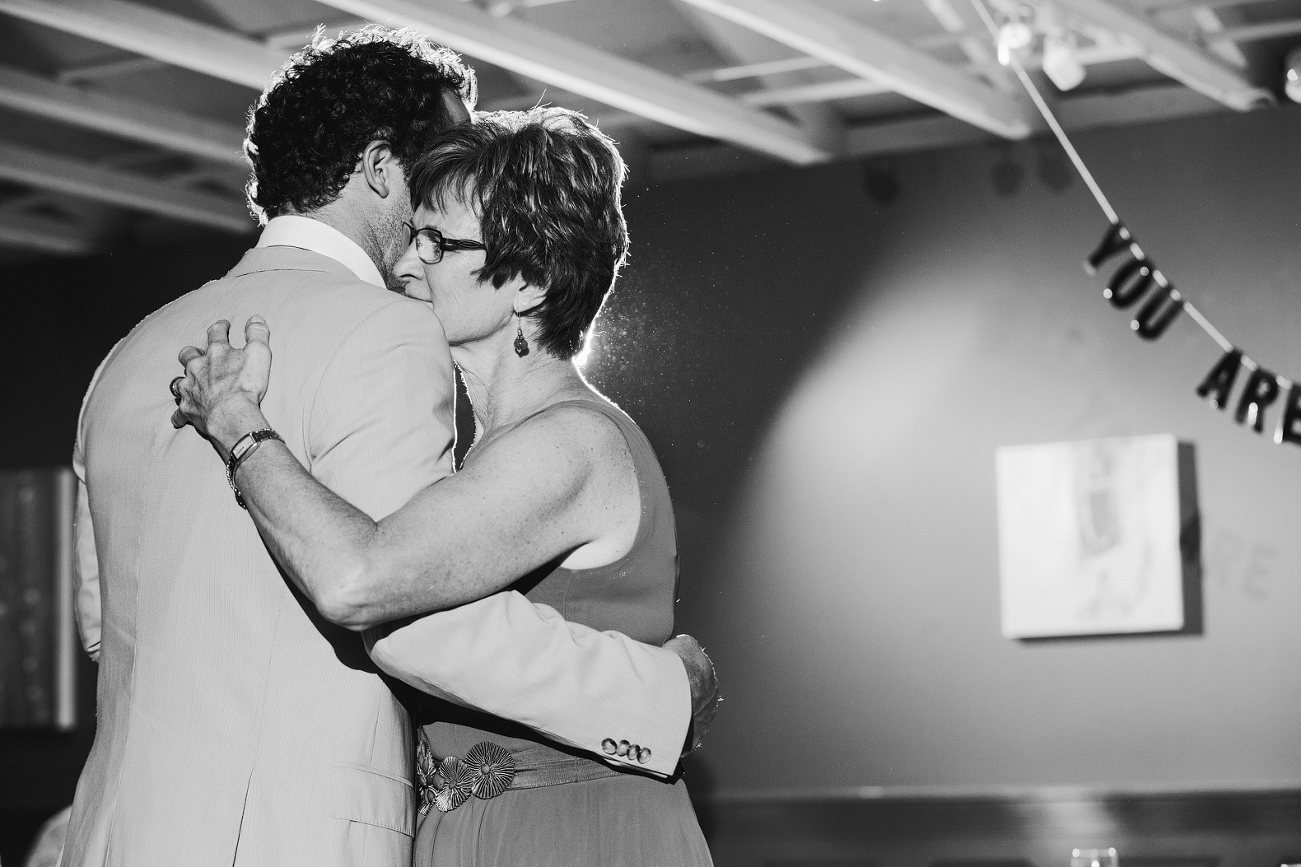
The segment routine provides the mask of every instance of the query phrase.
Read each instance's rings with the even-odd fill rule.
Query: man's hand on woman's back
[[[718,705],[722,700],[713,663],[697,640],[689,635],[684,634],[675,637],[666,642],[662,647],[677,654],[682,660],[688,677],[691,690],[692,719],[683,751],[684,755],[699,748],[718,710]]]

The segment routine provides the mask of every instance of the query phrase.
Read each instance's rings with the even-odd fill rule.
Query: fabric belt
[[[514,753],[517,772],[508,789],[529,789],[620,776],[620,772],[597,760],[570,756],[542,747],[524,750]]]
[[[417,786],[420,796],[420,816],[426,814],[432,805],[442,812],[453,811],[470,798],[491,799],[505,791],[538,788],[619,776],[620,772],[594,759],[571,756],[545,746],[541,746],[512,752],[491,741],[479,742],[463,756],[436,757],[421,731],[417,748]]]

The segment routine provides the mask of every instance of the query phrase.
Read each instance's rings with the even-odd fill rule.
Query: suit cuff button
[[[626,740],[621,740],[618,744],[616,752],[616,755],[620,757],[627,757],[630,747],[630,743]]]
[[[617,750],[616,742],[613,739],[607,738],[602,741],[601,745],[603,752],[609,755],[615,755]]]
[[[637,754],[637,761],[642,764],[646,764],[650,760],[652,753],[651,748],[640,748],[639,746]]]

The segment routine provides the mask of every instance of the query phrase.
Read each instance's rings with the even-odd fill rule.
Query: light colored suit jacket
[[[188,429],[173,431],[167,382],[179,371],[175,355],[183,343],[201,344],[207,324],[226,317],[238,328],[254,312],[267,317],[276,363],[262,409],[297,457],[322,482],[374,517],[384,516],[451,469],[453,379],[441,328],[427,307],[362,282],[334,259],[290,247],[252,249],[232,272],[150,315],[102,363],[83,406],[73,464],[81,479],[77,524],[79,625],[86,648],[100,656],[96,741],[79,783],[63,859],[64,865],[407,865],[414,819],[411,730],[405,713],[380,677],[357,635],[327,624],[278,572],[247,514],[237,507],[212,447]],[[417,669],[432,654],[464,681],[445,690],[452,699],[524,721],[541,721],[552,736],[595,752],[602,736],[661,746],[677,758],[690,713],[685,673],[673,654],[565,623],[550,610],[509,593],[421,619],[404,649]],[[448,634],[475,636],[469,648],[446,642]],[[545,664],[534,658],[540,645],[553,655]],[[593,732],[592,717],[609,722]]]

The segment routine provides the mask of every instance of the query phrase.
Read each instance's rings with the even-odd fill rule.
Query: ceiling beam
[[[786,105],[795,105],[803,103],[817,103],[893,92],[888,88],[870,80],[854,77],[829,81],[758,90],[741,95],[741,99],[748,104],[759,106]]]
[[[1242,15],[1238,9],[1226,8],[1218,10],[1203,6],[1189,9],[1189,17],[1200,29],[1203,35],[1201,39],[1206,48],[1223,59],[1235,68],[1244,69],[1248,66],[1248,60],[1240,48],[1235,43],[1218,37],[1226,30],[1227,22],[1241,23]]]
[[[752,29],[761,34],[859,76],[880,83],[901,94],[1005,138],[1024,138],[1039,125],[1029,106],[974,79],[926,53],[872,30],[852,19],[804,0],[685,0],[692,5]]]
[[[131,56],[96,62],[60,69],[55,79],[62,84],[76,85],[165,68],[167,64],[150,57]]]
[[[1301,19],[1289,19],[1226,27],[1222,32],[1207,36],[1210,40],[1219,41],[1247,42],[1295,35],[1301,33]]]
[[[994,87],[1006,93],[1019,92],[1019,84],[1010,70],[999,63],[991,46],[988,35],[973,6],[962,0],[924,0],[925,4],[946,32],[954,37],[958,45],[974,67],[987,78]]]
[[[822,59],[808,56],[798,56],[764,63],[745,64],[699,71],[685,76],[688,80],[700,82],[725,82],[753,78],[795,70],[822,69],[831,65]],[[1122,43],[1113,37],[1104,44],[1083,46],[1076,49],[1076,57],[1084,66],[1139,58],[1138,48],[1129,39]],[[1217,40],[1247,41],[1301,33],[1301,19],[1229,28],[1213,36]],[[916,48],[928,50],[956,45],[960,47],[971,38],[955,31],[925,36],[913,41],[912,45]],[[1042,56],[1031,55],[1022,62],[1036,65]],[[974,72],[988,72],[982,64],[974,63],[969,69]]]
[[[75,225],[35,215],[0,213],[0,245],[18,247],[46,253],[70,256],[83,255],[94,251],[94,241]]]
[[[1106,92],[1064,97],[1054,105],[1061,125],[1068,131],[1081,131],[1124,126],[1135,123],[1220,114],[1228,111],[1224,106],[1180,84],[1165,82],[1158,85],[1112,94]],[[929,150],[997,141],[991,134],[949,116],[929,115],[850,127],[847,138],[846,157],[867,157],[916,153]],[[750,155],[715,145],[703,145],[699,147],[664,149],[653,154],[653,170],[657,179],[663,182],[678,182],[695,178],[760,171],[767,166]],[[1030,158],[1035,150],[1018,145],[1011,153],[1017,160]],[[1050,140],[1044,139],[1045,147],[1054,148]]]
[[[327,5],[357,16],[395,26],[412,26],[453,49],[524,76],[697,135],[728,141],[799,165],[824,161],[835,156],[835,149],[818,140],[817,134],[719,93],[590,46],[554,32],[507,18],[498,18],[456,0],[322,0]]]
[[[243,130],[237,127],[101,92],[59,84],[15,69],[0,66],[0,106],[182,153],[235,166],[247,167],[242,155]]]
[[[1059,6],[1135,43],[1142,59],[1155,69],[1194,90],[1236,110],[1245,111],[1275,102],[1271,91],[1252,84],[1246,76],[1217,57],[1167,31],[1153,19],[1126,10],[1107,0],[1056,0]]]
[[[1054,104],[1054,111],[1064,130],[1074,132],[1119,127],[1132,124],[1201,116],[1225,112],[1223,106],[1180,84],[1164,82],[1118,93],[1100,92],[1064,96]],[[868,156],[956,146],[993,139],[948,118],[917,118],[867,125],[850,130],[847,152],[855,156]],[[1056,150],[1057,144],[1046,138],[1046,147]]]
[[[759,106],[788,105],[806,102],[821,102],[894,92],[881,84],[861,78],[854,77],[803,85],[756,90],[742,94],[739,98],[748,104]],[[1088,46],[1076,50],[1076,58],[1084,67],[1138,57],[1133,46]],[[1040,68],[1042,64],[1042,54],[1035,54],[1022,59],[1026,68]],[[973,63],[966,68],[973,72],[984,72],[984,66]]]
[[[352,17],[331,23],[322,23],[309,29],[300,27],[268,33],[261,38],[263,42],[268,48],[290,51],[297,51],[312,43],[319,28],[329,36],[344,31],[356,30],[368,22]]]
[[[825,68],[828,64],[821,59],[805,56],[795,56],[771,61],[750,63],[697,72],[685,76],[687,80],[699,82],[721,82],[741,80],[804,70]]]
[[[788,62],[790,49],[749,29],[707,13],[687,3],[676,0],[673,5],[696,28],[721,56],[747,63],[783,60]],[[831,106],[808,100],[797,100],[784,103],[757,103],[741,97],[746,104],[758,107],[783,104],[785,113],[804,128],[816,132],[820,140],[840,152],[844,146],[845,127],[842,119]],[[787,70],[776,72],[767,72],[757,77],[764,91],[810,84],[817,80],[805,70]]]
[[[0,0],[0,11],[30,21],[184,68],[261,91],[274,73],[289,57],[289,52],[268,47],[262,42],[153,8],[118,0]]]
[[[0,179],[64,193],[114,206],[138,210],[234,233],[248,233],[257,227],[243,202],[200,191],[185,189],[128,172],[103,167],[64,157],[57,157],[14,145],[0,144]]]
[[[1229,7],[1240,7],[1252,5],[1259,3],[1275,2],[1275,0],[1161,0],[1155,3],[1145,3],[1144,12],[1151,15],[1163,15],[1167,13],[1182,14],[1195,7],[1208,7],[1212,8]]]

